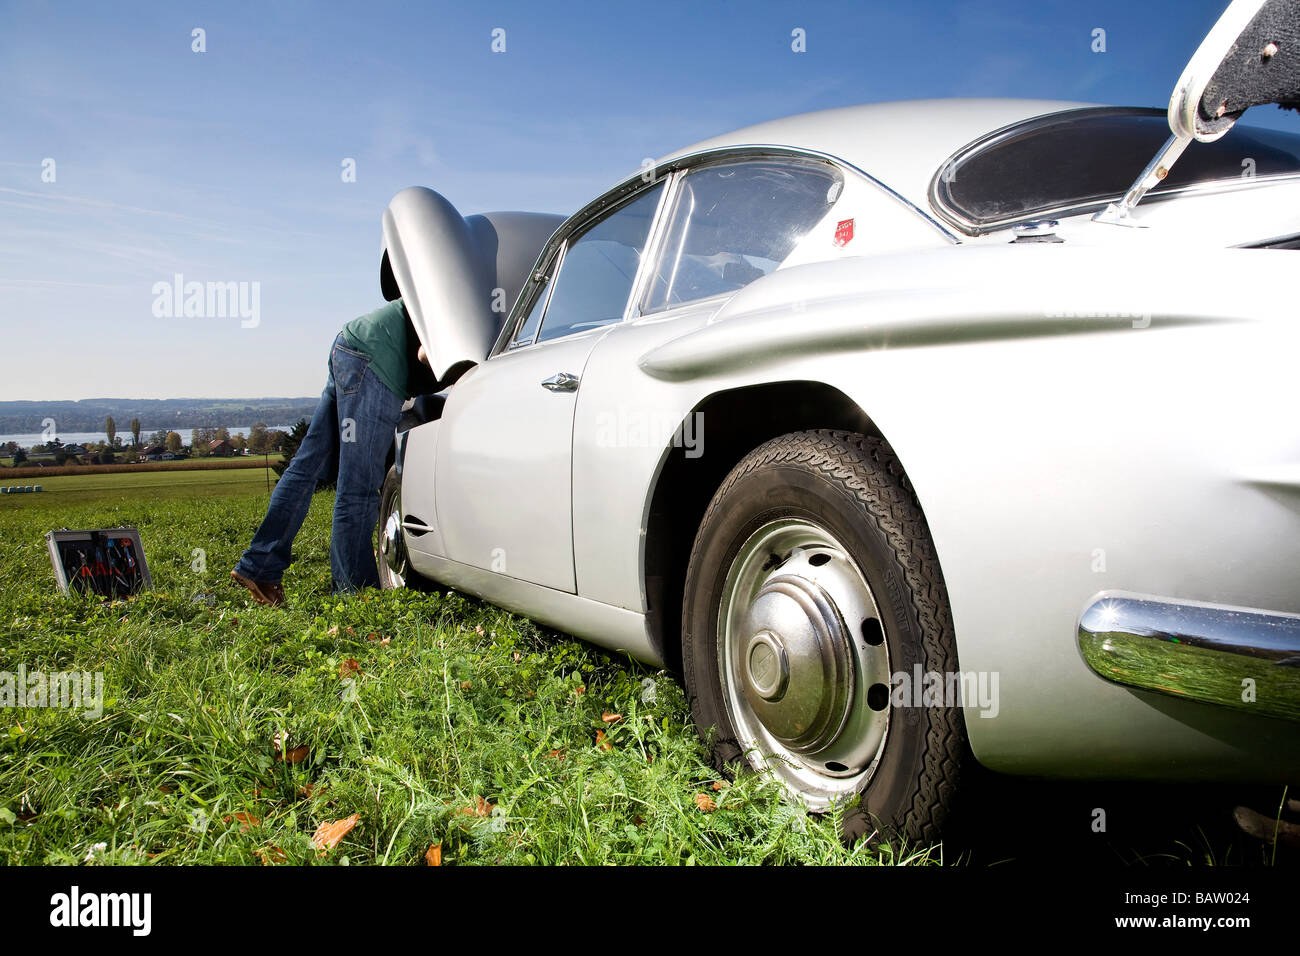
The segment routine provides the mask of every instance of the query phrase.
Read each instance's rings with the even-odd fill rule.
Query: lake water
[[[101,430],[94,432],[59,432],[57,437],[65,444],[83,444],[89,442],[102,442],[107,440],[106,433]],[[0,434],[0,444],[12,441],[25,449],[30,449],[33,445],[44,444],[46,440],[41,432],[18,434]],[[175,427],[168,429],[179,433],[185,443],[189,443],[194,425],[181,428]],[[230,426],[228,429],[232,437],[241,433],[247,436],[251,426]],[[117,431],[117,438],[129,446],[131,439],[131,434],[129,429]],[[141,442],[145,443],[158,428],[145,428],[141,429]],[[267,430],[278,430],[289,432],[293,425],[270,425]]]

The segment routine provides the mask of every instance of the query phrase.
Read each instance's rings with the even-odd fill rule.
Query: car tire
[[[845,839],[932,844],[939,838],[968,748],[960,702],[944,701],[932,706],[894,706],[894,674],[957,673],[957,656],[951,614],[937,556],[919,504],[890,445],[880,438],[838,431],[809,431],[783,435],[755,449],[732,470],[710,502],[696,536],[685,579],[683,609],[683,670],[693,718],[721,772],[739,763],[775,776],[793,796],[815,812],[841,807]]]
[[[381,589],[406,589],[420,591],[434,591],[439,589],[435,583],[422,576],[411,567],[401,524],[401,478],[397,466],[393,465],[389,469],[381,486],[375,554]]]

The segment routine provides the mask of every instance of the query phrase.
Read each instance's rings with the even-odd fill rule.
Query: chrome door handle
[[[540,382],[543,387],[553,392],[572,392],[577,390],[580,381],[578,377],[565,372],[560,372]]]

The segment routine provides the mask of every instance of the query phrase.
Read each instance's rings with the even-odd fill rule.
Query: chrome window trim
[[[621,324],[641,315],[644,298],[648,291],[650,264],[658,261],[659,254],[667,236],[668,219],[679,191],[684,172],[679,170],[670,172],[656,212],[633,286],[627,302]]]
[[[953,167],[959,159],[964,160],[998,144],[1009,133],[1046,118],[1104,111],[1143,110],[1139,107],[1080,107],[1040,114],[1017,121],[991,131],[962,146],[947,158],[934,173],[927,192],[930,204],[942,219],[968,236],[977,237],[1010,228],[1018,224],[1043,219],[1063,219],[1096,212],[1125,196],[1125,189],[1118,190],[1112,197],[1086,203],[1071,203],[1037,209],[1016,216],[977,222],[965,216],[943,201],[939,193],[939,185],[945,170]],[[1172,198],[1218,194],[1269,185],[1281,181],[1300,180],[1300,171],[1245,179],[1229,179],[1208,181],[1146,194],[1144,205]],[[1156,109],[1151,116],[1164,112]]]
[[[535,344],[545,318],[546,311],[549,307],[549,302],[555,288],[554,281],[558,275],[568,246],[567,242],[560,248],[549,274],[535,268],[532,281],[537,281],[536,276],[544,274],[546,285],[542,289],[546,300],[542,307],[543,311],[536,330],[530,339],[524,340],[511,338],[504,351],[513,351]],[[531,313],[531,306],[527,311],[523,311],[520,326]],[[531,305],[536,305],[535,300]]]

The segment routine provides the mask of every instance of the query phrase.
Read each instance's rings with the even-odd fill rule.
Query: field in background
[[[95,502],[120,508],[134,508],[134,512],[148,519],[146,503],[159,500],[204,498],[214,496],[262,494],[263,507],[267,497],[267,489],[274,486],[276,478],[273,471],[264,467],[246,468],[194,469],[186,471],[147,471],[56,476],[40,481],[43,492],[0,496],[0,514],[17,511],[34,515],[57,513],[60,521],[67,508],[73,505]],[[116,524],[131,524],[123,519]]]
[[[285,582],[291,601],[285,610],[251,606],[226,577],[266,509],[268,479],[262,469],[57,477],[41,495],[0,496],[0,670],[103,672],[106,698],[101,718],[52,709],[0,709],[0,863],[424,863],[433,846],[442,863],[895,863],[890,852],[840,845],[834,818],[811,818],[781,800],[775,786],[749,774],[725,782],[709,767],[675,677],[612,656],[461,595],[373,592],[341,599],[329,595],[328,538],[332,493],[317,494]],[[1234,833],[1228,815],[1239,798],[1267,813],[1278,801],[1275,789],[1035,783],[974,771],[947,845],[903,853],[905,861],[996,863],[1005,860],[1160,864],[1273,862],[1273,853]],[[156,591],[114,606],[58,595],[42,535],[55,527],[139,527]],[[312,840],[318,826],[354,817],[356,824],[333,850],[319,852]],[[1109,833],[1090,829],[1097,807],[1108,810]]]
[[[12,458],[0,459],[0,485],[17,484],[28,484],[57,476],[78,476],[96,474],[115,474],[139,472],[162,472],[262,468],[281,461],[284,457],[279,451],[266,456],[258,455],[245,457],[184,459],[164,462],[141,462],[108,464],[48,466],[44,467],[28,466],[12,467]]]

